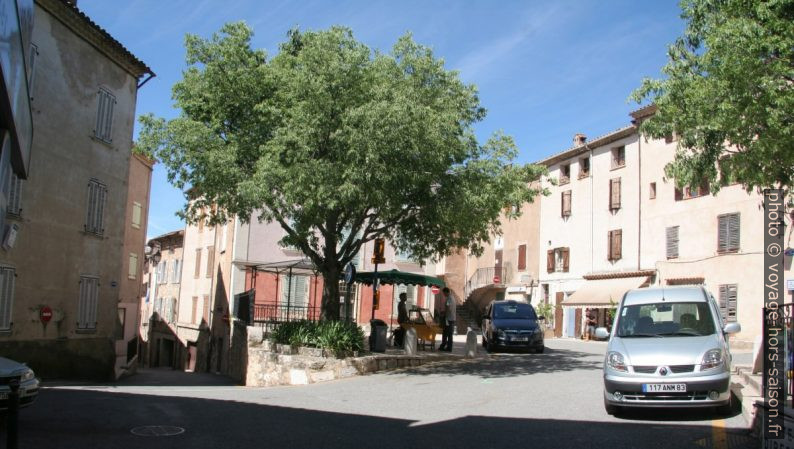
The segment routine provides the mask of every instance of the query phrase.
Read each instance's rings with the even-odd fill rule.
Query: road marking
[[[725,431],[725,419],[719,419],[717,420],[712,420],[712,449],[727,449],[727,435]]]

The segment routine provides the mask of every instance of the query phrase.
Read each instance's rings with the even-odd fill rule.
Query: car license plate
[[[8,394],[6,393],[0,393],[0,400],[4,400],[8,399]]]
[[[642,384],[642,391],[645,393],[672,392],[687,392],[686,384]]]
[[[528,337],[515,337],[514,336],[513,341],[522,342],[526,342],[528,341]]]

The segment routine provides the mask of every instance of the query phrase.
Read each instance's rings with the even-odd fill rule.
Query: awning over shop
[[[354,282],[371,285],[376,277],[381,284],[404,284],[428,286],[437,286],[442,288],[447,286],[443,280],[436,277],[415,273],[399,271],[400,270],[388,270],[390,271],[368,272],[357,272],[354,278]]]
[[[609,307],[611,303],[618,304],[622,298],[626,291],[644,286],[648,281],[648,276],[641,276],[639,277],[628,277],[607,279],[589,280],[571,295],[562,302],[562,306],[587,307]]]

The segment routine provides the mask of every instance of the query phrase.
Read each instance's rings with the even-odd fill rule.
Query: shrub
[[[337,352],[346,352],[359,351],[364,348],[364,334],[362,329],[355,324],[338,321],[324,321],[318,322],[299,321],[284,323],[275,328],[272,335],[273,341],[278,344],[287,344],[295,346],[313,346]]]

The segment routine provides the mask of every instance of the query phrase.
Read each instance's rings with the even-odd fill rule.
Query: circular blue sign
[[[349,285],[353,283],[353,280],[355,276],[356,272],[355,266],[351,263],[348,263],[347,267],[346,267],[344,275],[344,279],[345,283]]]

